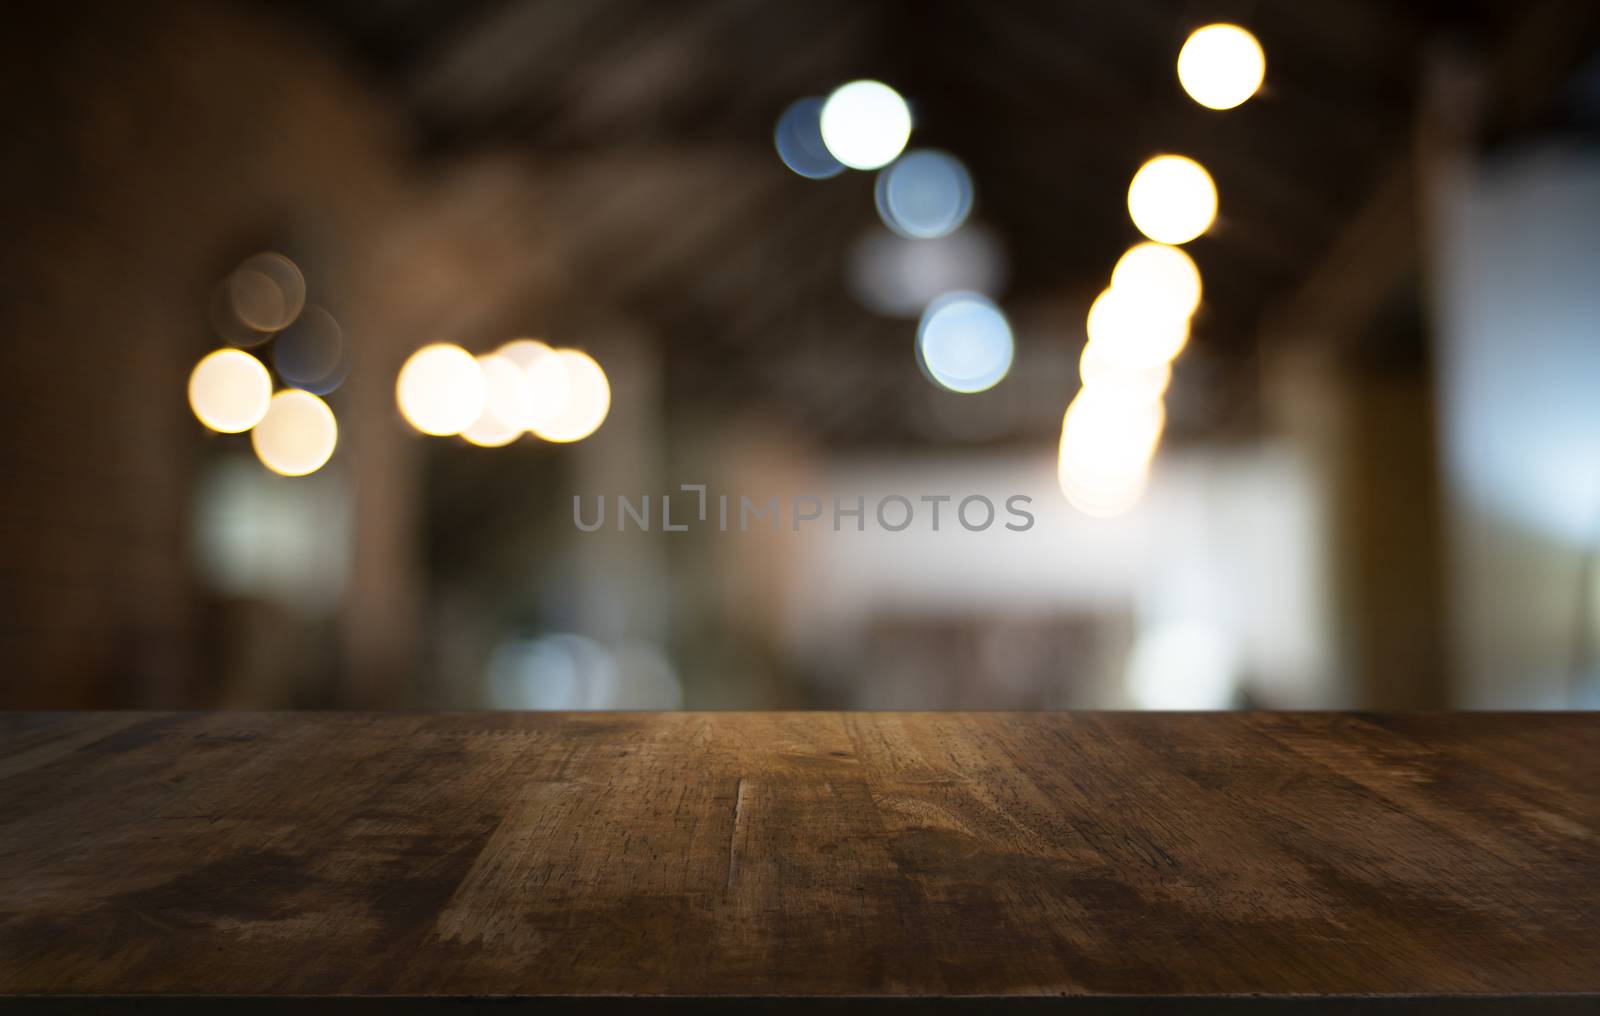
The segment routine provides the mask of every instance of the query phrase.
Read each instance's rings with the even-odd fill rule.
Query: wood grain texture
[[[1577,714],[1342,715],[1338,714],[145,714],[0,715],[0,993],[13,994],[872,996],[1588,995],[1600,989],[1600,716]]]

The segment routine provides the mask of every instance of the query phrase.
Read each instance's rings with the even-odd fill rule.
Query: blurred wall
[[[1436,280],[1443,450],[1451,513],[1450,576],[1455,654],[1460,670],[1456,704],[1471,707],[1555,707],[1600,704],[1595,635],[1600,605],[1594,589],[1600,541],[1600,150],[1545,146],[1499,153],[1486,163],[1460,165],[1443,182],[1432,243]]]
[[[842,457],[802,490],[848,505],[863,494],[869,507],[888,494],[953,493],[938,532],[922,517],[903,532],[833,530],[826,520],[792,538],[795,547],[783,611],[788,649],[844,692],[843,704],[858,707],[1212,708],[1247,703],[1279,708],[1318,708],[1350,702],[1353,693],[1329,665],[1328,564],[1318,534],[1325,525],[1304,460],[1285,446],[1165,451],[1154,465],[1149,489],[1136,509],[1116,519],[1092,519],[1069,507],[1060,494],[1052,462],[1040,455],[975,454],[892,458]],[[1012,495],[1024,495],[1033,523],[1024,531],[965,532],[951,514],[967,495],[983,495],[998,507],[1002,523],[1014,520],[1003,508]],[[869,667],[859,662],[880,623],[920,619],[921,666],[914,639]],[[1140,680],[1138,659],[1153,652],[1160,654],[1159,680]],[[951,667],[963,625],[973,629],[969,662]],[[1174,639],[1198,650],[1192,655],[1167,652]],[[948,689],[939,680],[953,670],[965,678]]]

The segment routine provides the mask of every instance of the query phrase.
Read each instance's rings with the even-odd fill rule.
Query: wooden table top
[[[1491,1011],[1594,1011],[1600,981],[1600,714],[1088,714],[942,713],[614,714],[0,714],[0,992],[8,995],[499,996],[965,996],[1054,998],[1053,1005],[1131,997],[1504,996]]]

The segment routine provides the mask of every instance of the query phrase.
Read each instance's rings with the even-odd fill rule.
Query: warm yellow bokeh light
[[[535,434],[558,419],[565,404],[568,388],[567,376],[562,357],[546,343],[530,339],[518,339],[504,345],[494,354],[510,360],[522,368],[527,379],[528,389],[528,403],[525,427]]]
[[[525,432],[521,429],[507,426],[486,411],[467,428],[461,432],[461,436],[468,442],[479,447],[492,448],[502,447],[511,443]]]
[[[259,460],[272,471],[287,476],[307,475],[322,467],[332,455],[337,443],[337,423],[331,409],[317,396],[303,390],[289,389],[274,395],[265,416],[252,432],[252,444]]]
[[[1202,27],[1191,34],[1180,51],[1177,63],[1177,73],[1184,90],[1198,103],[1211,109],[1224,110],[1237,107],[1255,94],[1264,79],[1265,69],[1264,51],[1253,34],[1236,25],[1219,23]]]
[[[220,433],[239,433],[256,426],[267,412],[272,393],[271,377],[265,366],[251,354],[235,349],[221,349],[208,354],[194,368],[188,381],[188,400],[194,415],[207,427]]]
[[[1130,215],[1137,228],[1150,239],[1165,244],[1181,244],[1194,239],[1206,231],[1215,219],[1218,205],[1217,191],[1210,175],[1198,162],[1180,155],[1160,155],[1146,162],[1136,173],[1130,185],[1127,200]]]
[[[1161,305],[1163,309],[1185,316],[1192,315],[1199,305],[1202,293],[1201,277],[1197,267],[1188,254],[1178,247],[1152,242],[1144,242],[1134,246],[1124,253],[1115,265],[1111,279],[1111,287],[1148,303]]]
[[[562,392],[558,410],[552,414],[537,413],[536,423],[530,428],[538,437],[554,442],[570,442],[582,439],[593,433],[603,422],[609,410],[611,395],[609,383],[602,368],[588,354],[572,349],[560,349],[555,352],[547,377],[534,377],[535,397],[537,401],[541,387],[553,390],[556,383],[556,367],[559,367]]]
[[[510,360],[525,371],[531,368],[536,361],[554,352],[546,343],[533,339],[522,338],[507,342],[498,349],[492,355],[503,357]]]
[[[1080,391],[1064,416],[1058,462],[1058,483],[1070,503],[1083,513],[1105,518],[1126,512],[1138,502],[1145,488],[1151,459],[1158,444],[1166,415],[1161,400],[1132,400],[1111,389],[1087,388]]]
[[[1122,477],[1094,482],[1083,481],[1071,473],[1064,459],[1058,471],[1058,483],[1068,502],[1081,513],[1099,518],[1111,518],[1124,514],[1137,505],[1145,490],[1148,480],[1148,469],[1142,469]]]
[[[1086,329],[1090,344],[1098,346],[1097,355],[1114,365],[1129,369],[1155,368],[1167,363],[1181,351],[1189,337],[1189,318],[1171,305],[1148,301],[1114,287],[1104,290],[1092,304],[1087,315]]]
[[[523,433],[531,417],[531,387],[524,369],[506,354],[498,353],[477,358],[485,380],[486,396],[483,410],[473,424],[462,431],[462,436],[470,443],[484,447],[499,447],[510,443]]]
[[[401,369],[396,386],[397,403],[405,419],[420,432],[435,436],[458,434],[473,424],[482,412],[487,398],[487,385],[480,364],[470,353],[455,344],[439,343],[421,348],[409,358]]]
[[[1131,366],[1106,353],[1103,346],[1090,341],[1085,347],[1080,359],[1080,376],[1084,387],[1106,392],[1129,401],[1153,401],[1163,396],[1171,380],[1171,366],[1164,362],[1154,366]]]
[[[1123,476],[1147,466],[1158,444],[1165,422],[1165,408],[1160,400],[1135,400],[1123,398],[1114,393],[1085,387],[1078,393],[1064,415],[1060,451],[1062,459],[1070,463],[1075,474],[1086,479]]]
[[[548,350],[546,354],[533,361],[526,369],[532,395],[532,410],[528,426],[530,431],[537,435],[560,419],[565,409],[571,388],[564,358],[554,350]]]
[[[512,360],[503,356],[493,354],[478,358],[485,379],[486,397],[483,412],[503,425],[520,431],[526,428],[531,416],[532,389],[525,371]]]

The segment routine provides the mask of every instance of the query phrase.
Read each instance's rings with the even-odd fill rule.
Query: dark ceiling
[[[877,317],[853,299],[843,278],[850,245],[875,223],[869,173],[811,182],[787,173],[771,149],[771,127],[789,102],[861,76],[885,79],[911,99],[918,123],[913,145],[943,147],[967,161],[978,187],[978,219],[1002,240],[1012,272],[1001,302],[1019,318],[1018,376],[1036,372],[1040,384],[1006,383],[978,400],[1018,404],[993,439],[1037,439],[1050,433],[1071,393],[1083,312],[1123,248],[1139,239],[1123,206],[1127,181],[1144,158],[1165,150],[1189,154],[1211,169],[1222,197],[1219,222],[1190,248],[1206,280],[1206,299],[1172,388],[1172,416],[1178,438],[1248,433],[1255,425],[1258,319],[1315,264],[1411,140],[1421,49],[1438,37],[1489,38],[1518,10],[1513,4],[1363,1],[1233,3],[1077,0],[786,3],[727,0],[675,5],[648,0],[475,0],[306,0],[292,10],[355,63],[406,116],[425,166],[488,152],[518,154],[569,204],[584,295],[646,324],[664,343],[669,408],[709,404],[775,410],[827,441],[905,443],[928,439],[926,386],[911,358],[913,323]],[[1177,86],[1172,62],[1188,31],[1212,20],[1239,20],[1261,38],[1270,67],[1262,95],[1222,114],[1194,105]]]

